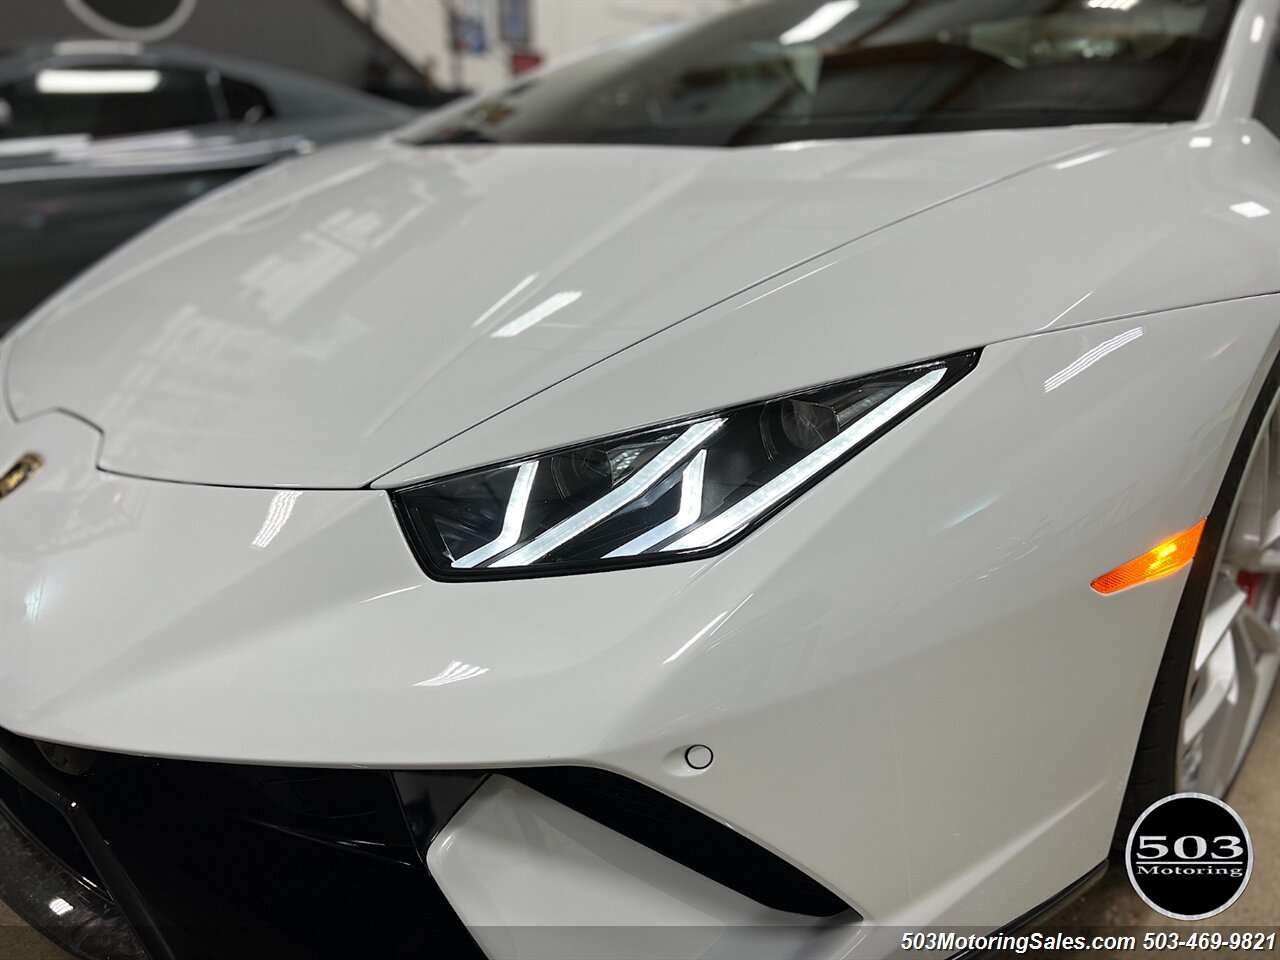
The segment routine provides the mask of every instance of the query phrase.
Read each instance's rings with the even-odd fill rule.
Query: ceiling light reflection
[[[1044,383],[1044,393],[1049,393],[1061,386],[1107,355],[1128,343],[1143,336],[1145,332],[1143,326],[1138,326],[1106,341],[1093,348],[1067,366],[1050,377]]]
[[[123,70],[43,69],[36,74],[36,88],[39,93],[48,94],[122,94],[151,92],[158,87],[161,78],[158,70]]]
[[[678,658],[699,640],[712,631],[729,616],[730,611],[724,611],[715,617],[664,661],[664,664],[669,664]]]
[[[861,0],[832,0],[818,8],[805,19],[782,34],[779,38],[780,43],[787,45],[809,42],[827,33],[858,8]]]
[[[998,501],[999,494],[992,494],[967,507],[949,521],[942,526],[944,530],[958,525],[987,509]]]
[[[260,528],[251,543],[251,547],[255,549],[264,549],[279,533],[291,515],[295,503],[300,495],[300,491],[281,491],[273,496],[268,508],[267,514]]]
[[[538,278],[538,272],[527,276],[518,283],[490,307],[478,318],[472,323],[472,327],[479,327]]]
[[[361,603],[366,603],[371,602],[391,596],[418,589],[422,584],[416,584],[410,586],[389,591],[362,600]]]
[[[432,677],[414,684],[415,687],[427,687],[438,686],[473,678],[489,672],[490,668],[472,665],[454,660],[440,672]]]
[[[1254,201],[1248,201],[1240,203],[1234,204],[1230,207],[1230,210],[1246,218],[1253,218],[1265,216],[1271,213],[1270,209]]]
[[[1054,169],[1062,170],[1096,160],[1113,152],[1113,149],[1106,149],[1093,152],[1077,157],[1062,161],[1054,165]]]
[[[496,330],[491,336],[495,338],[514,337],[581,298],[582,291],[564,291],[551,296],[525,313]]]
[[[45,582],[43,578],[32,590],[28,591],[24,598],[25,617],[27,621],[33,622],[38,619],[45,593]]]
[[[1064,317],[1091,296],[1094,291],[1090,291],[1082,296],[1059,314],[1049,323],[1038,329],[1043,330],[1047,329],[1055,325]]]

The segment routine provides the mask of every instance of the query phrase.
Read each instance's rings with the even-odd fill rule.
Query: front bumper
[[[724,555],[705,562],[532,581],[442,584],[425,578],[408,550],[385,492],[256,490],[149,481],[96,471],[97,432],[57,412],[3,424],[0,463],[36,449],[47,466],[0,505],[0,725],[26,738],[151,757],[279,767],[505,771],[565,764],[615,772],[712,817],[799,869],[874,924],[998,926],[1052,896],[1105,858],[1151,684],[1184,577],[1180,574],[1106,599],[1088,589],[1092,578],[1207,513],[1251,397],[1246,386],[1275,346],[1274,298],[1254,298],[991,345],[971,375]],[[517,841],[500,823],[535,823],[589,851],[588,833],[519,792],[487,790],[487,814],[466,817],[481,845],[455,840],[459,876]],[[490,874],[470,890],[467,928],[523,921]],[[697,772],[682,761],[689,745],[709,744],[715,763]],[[1098,355],[1097,349],[1141,325],[1120,350]]]
[[[19,801],[13,784],[4,783],[4,793],[9,794],[9,802],[0,804],[0,897],[25,921],[73,956],[82,960],[109,957],[121,960],[145,960],[147,954],[114,899],[80,871],[70,870],[24,827],[9,810]],[[65,825],[49,816],[55,808],[51,807],[45,816],[50,842],[68,839]],[[22,799],[24,803],[36,805],[33,795]]]
[[[527,956],[533,942],[573,955],[614,956],[599,940],[615,940],[618,930],[663,927],[676,955],[708,955],[697,941],[759,941],[763,927],[787,955],[827,956],[827,943],[862,919],[835,895],[781,859],[693,809],[618,776],[580,768],[543,768],[494,772],[333,770],[161,760],[41,744],[0,729],[0,895],[30,924],[82,960],[233,960],[255,956],[320,960],[367,956],[386,958]],[[645,881],[589,924],[575,923],[563,908],[593,895],[615,901],[619,884],[639,875]],[[493,888],[476,890],[476,865],[496,855],[502,863],[486,872],[524,913],[492,912]],[[663,900],[678,896],[686,914],[678,923]],[[526,842],[531,832],[555,842],[533,852]],[[640,953],[654,956],[652,939]]]
[[[0,836],[7,840],[0,868],[0,893],[21,916],[75,956],[88,960],[251,957],[304,958],[483,956],[423,865],[424,845],[479,784],[480,775],[314,770],[171,761],[84,752],[93,768],[78,775],[55,770],[34,742],[0,730]]]

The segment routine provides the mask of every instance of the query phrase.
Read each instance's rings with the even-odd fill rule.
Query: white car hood
[[[180,481],[247,486],[358,487],[554,384],[789,267],[944,201],[1048,161],[1133,134],[1122,128],[1077,128],[904,137],[737,150],[550,146],[415,148],[385,142],[335,148],[255,175],[182,211],[118,251],[44,306],[16,335],[5,381],[12,410],[20,418],[57,407],[80,416],[104,431],[100,466],[121,473]]]

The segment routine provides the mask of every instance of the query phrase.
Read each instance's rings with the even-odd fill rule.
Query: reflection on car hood
[[[737,150],[563,146],[415,148],[386,143],[343,146],[270,169],[193,205],[117,252],[53,300],[17,335],[6,380],[10,403],[19,417],[57,406],[90,420],[105,432],[101,466],[133,475],[207,483],[262,486],[356,487],[559,381],[788,267],[964,192],[1127,131],[1079,128],[906,137]]]
[[[0,141],[0,187],[40,180],[156,176],[192,171],[230,169],[251,169],[289,154],[307,152],[313,145],[300,133],[269,137],[239,137],[226,133],[196,135],[190,131],[167,131],[162,133],[94,140],[84,135],[73,135]]]

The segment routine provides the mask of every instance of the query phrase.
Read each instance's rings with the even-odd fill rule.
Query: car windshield
[[[908,133],[1100,123],[1166,122],[1196,118],[1207,91],[1236,0],[774,0],[752,4],[721,18],[647,35],[438,113],[412,129],[405,138],[414,143],[610,143],[727,146]]]

